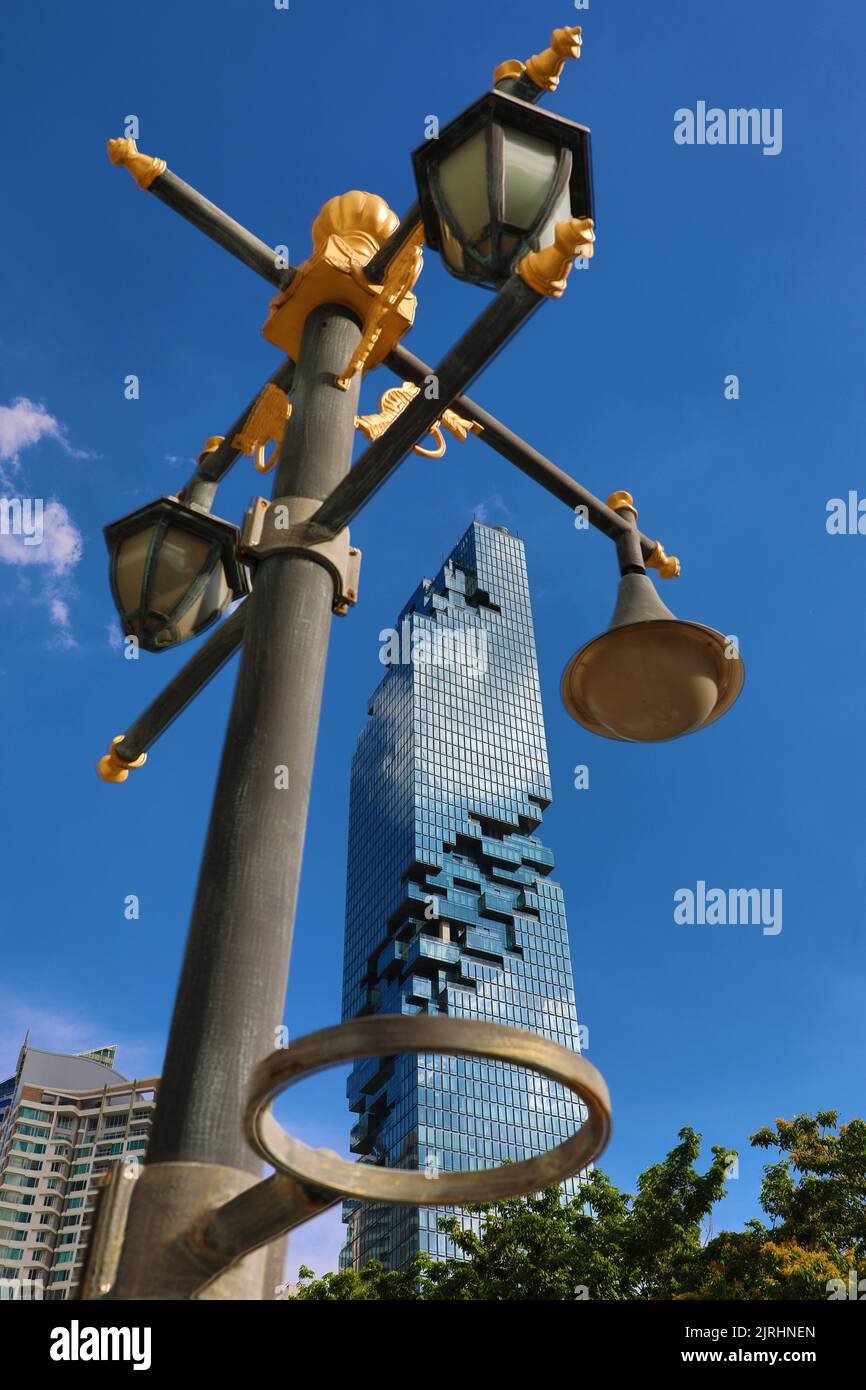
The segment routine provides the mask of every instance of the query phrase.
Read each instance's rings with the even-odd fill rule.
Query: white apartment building
[[[19,1280],[33,1288],[41,1284],[43,1298],[59,1300],[74,1296],[83,1267],[99,1180],[113,1162],[140,1162],[146,1149],[158,1087],[158,1077],[131,1081],[114,1069],[115,1045],[74,1056],[35,1049],[25,1038],[14,1077],[0,1084],[0,1281]]]

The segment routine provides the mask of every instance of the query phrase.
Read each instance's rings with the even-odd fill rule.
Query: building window
[[[5,1208],[0,1208],[0,1222],[4,1222],[22,1224],[27,1224],[30,1220],[30,1212],[18,1212],[13,1208]]]

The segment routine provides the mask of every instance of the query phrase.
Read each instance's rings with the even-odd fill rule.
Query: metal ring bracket
[[[244,517],[238,548],[238,556],[248,564],[278,553],[303,554],[327,568],[334,582],[334,613],[344,614],[357,597],[361,552],[350,544],[349,529],[345,527],[335,535],[328,535],[309,521],[322,505],[320,500],[289,496],[271,499],[254,498]],[[265,460],[269,468],[273,459],[273,452],[270,460]]]
[[[265,1059],[255,1071],[245,1119],[247,1137],[254,1150],[277,1169],[311,1186],[338,1195],[393,1204],[424,1205],[463,1205],[538,1192],[575,1175],[596,1160],[608,1144],[611,1130],[610,1099],[604,1078],[583,1056],[532,1032],[481,1021],[419,1016],[384,1015],[361,1018],[307,1035]],[[530,1159],[494,1168],[445,1172],[432,1179],[422,1172],[347,1161],[329,1149],[315,1149],[290,1136],[275,1120],[270,1109],[276,1097],[303,1078],[356,1058],[397,1055],[426,1053],[489,1058],[528,1068],[569,1089],[590,1111],[582,1127],[562,1143]]]

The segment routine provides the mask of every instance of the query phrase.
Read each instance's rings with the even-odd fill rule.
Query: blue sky
[[[0,265],[0,464],[6,493],[53,503],[45,543],[25,556],[17,537],[0,537],[0,669],[3,691],[0,1074],[11,1070],[25,1026],[38,1046],[75,1049],[117,1040],[121,1070],[142,1076],[159,1070],[235,668],[225,670],[122,789],[98,781],[94,761],[188,657],[192,648],[128,663],[117,648],[101,526],[183,482],[206,435],[223,432],[280,360],[261,335],[270,288],[110,166],[102,143],[137,114],[141,145],[270,243],[286,243],[295,264],[309,253],[309,225],[324,200],[353,187],[376,190],[399,212],[414,198],[409,155],[432,112],[444,122],[478,97],[498,61],[540,51],[554,25],[583,22],[585,47],[549,108],[592,127],[599,238],[595,263],[529,325],[473,388],[473,396],[600,496],[620,487],[635,493],[642,527],[682,559],[683,578],[661,588],[674,611],[737,635],[746,663],[746,690],[734,711],[709,730],[668,746],[620,746],[585,734],[560,708],[557,684],[567,657],[608,622],[617,578],[613,547],[478,441],[451,445],[443,462],[412,458],[352,525],[364,555],[358,609],[334,624],[287,1014],[293,1036],[338,1021],[349,760],[379,675],[377,636],[475,516],[517,531],[526,542],[555,799],[543,826],[568,903],[579,1009],[614,1100],[614,1136],[602,1165],[625,1187],[674,1143],[681,1125],[741,1151],[740,1174],[713,1218],[717,1230],[753,1216],[762,1163],[746,1136],[776,1116],[834,1106],[846,1118],[864,1109],[863,595],[866,537],[827,535],[827,501],[866,487],[863,463],[864,161],[861,67],[866,13],[853,3],[603,4],[578,12],[565,0],[352,4],[216,0],[207,6],[149,6],[130,19],[113,5],[18,7],[4,17],[4,252]],[[782,889],[783,931],[675,924],[673,894],[703,879],[710,886]],[[703,100],[710,106],[783,109],[783,149],[676,145],[673,113]],[[451,280],[428,252],[409,348],[434,362],[486,303],[486,294]],[[340,1072],[300,1089],[282,1117],[306,1138],[345,1151],[349,1121]],[[342,1229],[334,1212],[294,1236],[291,1261],[333,1266]],[[246,462],[221,486],[215,511],[235,520],[259,485]],[[379,370],[363,386],[365,409],[395,380]],[[590,790],[573,789],[574,765],[589,765]],[[140,895],[140,921],[124,920],[124,898]],[[140,376],[141,399],[124,400],[126,374]],[[739,400],[724,399],[726,375],[739,376]]]

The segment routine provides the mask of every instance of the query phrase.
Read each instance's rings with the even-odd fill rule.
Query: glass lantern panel
[[[115,571],[115,581],[121,607],[125,613],[132,613],[139,608],[141,600],[141,584],[154,529],[152,525],[122,540],[118,548]]]
[[[555,228],[558,223],[571,220],[572,210],[570,187],[566,186],[557,200],[555,204],[549,219],[539,233],[539,244],[541,249],[553,244],[555,233]]]
[[[184,640],[192,635],[196,629],[204,626],[227,606],[231,596],[223,565],[220,561],[216,567],[209,581],[198,600],[189,607],[179,618],[177,623],[180,639]]]
[[[149,607],[169,615],[181,600],[204,566],[211,548],[211,541],[189,533],[177,527],[169,527],[165,533],[150,588]]]
[[[464,256],[462,247],[455,237],[450,228],[445,223],[441,223],[442,251],[447,263],[454,269],[460,272],[464,271]]]
[[[483,129],[474,134],[461,146],[442,161],[439,170],[440,183],[445,200],[465,239],[470,242],[476,239],[490,220],[487,185],[487,156],[486,133]]]
[[[504,221],[527,230],[535,222],[552,187],[559,159],[559,149],[548,141],[521,131],[505,128],[504,133],[504,158],[505,180]]]

